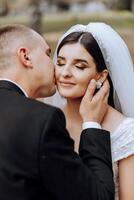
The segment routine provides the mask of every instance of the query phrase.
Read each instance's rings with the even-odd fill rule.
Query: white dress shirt
[[[82,125],[82,129],[84,130],[88,128],[93,128],[102,129],[100,124],[96,122],[90,121],[88,122],[84,122]]]

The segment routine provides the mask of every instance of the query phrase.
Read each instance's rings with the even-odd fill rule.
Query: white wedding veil
[[[125,115],[129,117],[134,117],[134,72],[133,63],[128,49],[125,43],[121,37],[108,25],[104,23],[94,22],[96,23],[90,23],[87,25],[81,25],[79,24],[71,27],[59,40],[54,56],[54,62],[56,61],[57,57],[57,49],[62,40],[68,35],[73,32],[87,32],[91,33],[97,42],[100,48],[102,53],[108,70],[113,84],[114,90],[114,101],[116,109],[119,110]],[[53,98],[53,100],[52,104],[56,106],[62,106],[63,102],[60,96],[56,94]]]

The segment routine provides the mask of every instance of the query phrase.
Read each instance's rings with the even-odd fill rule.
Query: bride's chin
[[[82,99],[82,96],[78,96],[73,94],[69,94],[61,93],[59,91],[60,96],[64,98],[69,100],[73,100]]]
[[[71,91],[69,91],[58,88],[58,93],[59,91],[60,96],[66,99],[73,99],[73,100],[82,98],[83,96],[83,94],[80,94],[74,91],[69,90]]]
[[[71,95],[64,94],[60,94],[60,96],[66,99],[75,99],[75,97]]]

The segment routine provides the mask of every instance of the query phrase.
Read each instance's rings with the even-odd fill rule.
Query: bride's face
[[[74,43],[76,44],[67,44],[63,46],[60,50],[58,55],[55,69],[55,73],[58,91],[59,91],[60,95],[66,98],[71,99],[79,98],[83,96],[91,79],[93,78],[97,79],[99,75],[97,71],[96,70],[96,66],[92,57],[82,45],[78,43]]]

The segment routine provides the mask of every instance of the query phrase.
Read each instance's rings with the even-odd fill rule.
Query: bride
[[[78,132],[81,131],[82,120],[79,113],[79,109],[80,103],[88,84],[92,78],[97,81],[97,89],[99,89],[107,77],[110,84],[109,108],[101,124],[101,127],[111,132],[111,142],[114,176],[116,187],[116,200],[134,200],[134,118],[134,71],[132,61],[127,46],[118,34],[109,26],[103,23],[90,23],[86,26],[82,25],[76,25],[70,28],[60,39],[55,52],[54,59],[56,64],[55,73],[58,91],[60,96],[57,93],[53,100],[53,104],[57,106],[61,106],[66,118],[68,131],[75,142],[75,150],[78,151],[80,138]]]

